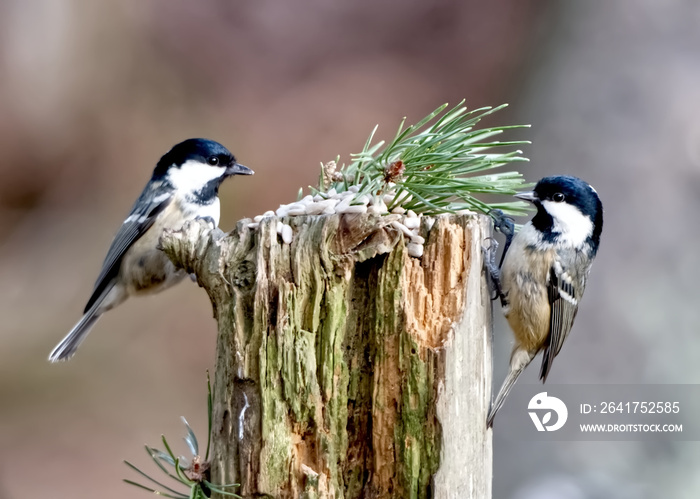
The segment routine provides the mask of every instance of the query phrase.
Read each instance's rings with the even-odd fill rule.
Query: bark
[[[238,493],[245,497],[305,498],[444,497],[489,499],[491,488],[491,433],[485,427],[491,387],[491,308],[482,268],[481,241],[491,233],[487,217],[462,215],[422,219],[421,233],[426,240],[423,258],[409,257],[403,236],[382,218],[365,215],[289,217],[281,220],[294,228],[294,242],[285,245],[277,233],[278,218],[265,218],[255,230],[248,229],[246,219],[227,235],[198,221],[163,236],[162,247],[176,264],[193,273],[210,296],[219,330],[214,388],[212,482],[241,484]]]

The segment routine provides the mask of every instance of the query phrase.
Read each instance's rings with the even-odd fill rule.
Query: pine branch
[[[493,141],[494,137],[508,130],[528,127],[529,125],[502,126],[479,129],[475,127],[481,119],[502,109],[507,105],[494,108],[485,107],[468,112],[463,101],[455,107],[445,112],[447,104],[441,106],[417,123],[404,129],[405,117],[393,140],[387,144],[383,141],[373,144],[377,126],[371,133],[361,153],[350,155],[354,161],[336,171],[335,161],[323,165],[319,188],[312,188],[313,193],[325,197],[329,190],[334,194],[351,190],[355,194],[350,204],[362,204],[363,196],[368,196],[371,205],[383,200],[389,213],[398,207],[421,214],[432,215],[470,210],[488,213],[491,209],[498,208],[511,215],[526,214],[527,204],[519,201],[513,202],[489,203],[478,199],[475,194],[513,195],[527,186],[519,172],[513,171],[483,173],[491,170],[527,160],[520,150],[512,150],[513,146],[526,145],[529,141]]]

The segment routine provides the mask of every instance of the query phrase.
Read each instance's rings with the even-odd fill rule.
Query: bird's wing
[[[545,346],[540,374],[540,379],[544,382],[549,374],[554,359],[559,353],[572,327],[578,308],[578,302],[584,291],[587,269],[580,275],[576,274],[577,264],[582,255],[576,253],[568,255],[559,253],[550,270],[550,276],[548,286],[548,296],[551,310],[549,334]]]
[[[153,224],[156,218],[173,199],[172,193],[163,188],[163,184],[151,182],[147,185],[126,219],[118,231],[113,240],[106,256],[100,273],[95,283],[93,292],[85,307],[86,313],[98,299],[118,274],[122,258],[131,245],[143,235]]]

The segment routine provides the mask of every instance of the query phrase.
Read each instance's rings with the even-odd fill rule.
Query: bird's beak
[[[226,168],[226,175],[253,175],[254,171],[243,165],[236,163]]]
[[[529,191],[525,192],[517,193],[513,196],[519,199],[533,203],[534,203],[539,199],[537,195],[534,191]]]

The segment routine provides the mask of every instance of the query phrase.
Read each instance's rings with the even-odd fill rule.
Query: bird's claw
[[[205,222],[209,225],[211,230],[214,230],[217,226],[217,225],[213,218],[209,216],[200,216],[195,218],[198,220]]]
[[[500,269],[495,263],[498,244],[494,238],[489,237],[484,240],[489,242],[489,246],[487,247],[482,246],[482,251],[484,258],[484,265],[487,271],[490,295],[491,300],[495,300],[495,299],[503,296],[500,284]]]
[[[489,211],[489,216],[491,216],[493,220],[494,224],[494,228],[506,236],[507,240],[513,237],[515,231],[515,227],[513,218],[504,214],[502,210],[498,209],[493,209]]]

